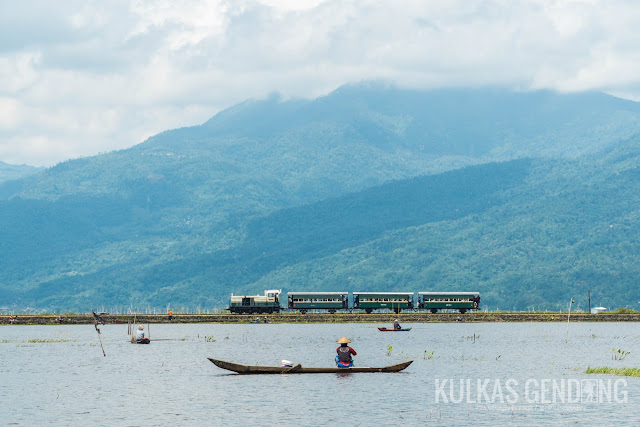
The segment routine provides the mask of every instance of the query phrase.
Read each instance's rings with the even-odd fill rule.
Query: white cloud
[[[0,98],[0,132],[5,131],[11,131],[17,127],[18,123],[18,103],[16,99],[10,98]]]
[[[600,90],[640,99],[640,35],[635,28],[640,19],[640,4],[630,0],[517,0],[408,0],[400,3],[378,0],[236,0],[114,1],[106,2],[71,0],[63,2],[3,2],[0,6],[0,124],[0,162],[47,165],[67,159],[131,146],[151,135],[167,129],[201,123],[221,109],[248,98],[262,97],[277,90],[287,97],[316,97],[349,82],[384,78],[402,86],[423,88],[496,84],[521,88],[550,88],[563,91]]]

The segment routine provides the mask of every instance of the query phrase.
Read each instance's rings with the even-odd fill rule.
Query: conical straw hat
[[[351,343],[351,341],[344,336],[342,338],[337,341],[337,343],[343,344],[344,343]]]

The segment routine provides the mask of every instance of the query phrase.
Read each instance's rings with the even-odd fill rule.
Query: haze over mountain
[[[31,166],[27,165],[18,165],[8,164],[0,161],[0,184],[5,183],[3,182],[19,179],[36,173],[43,170],[45,168]]]
[[[148,305],[225,306],[230,292],[260,292],[266,286],[295,290],[481,290],[484,303],[493,308],[564,308],[567,299],[592,288],[603,304],[634,305],[638,269],[631,260],[640,247],[631,230],[637,225],[639,104],[598,93],[512,92],[496,88],[416,91],[367,84],[344,87],[320,99],[283,101],[277,97],[242,103],[218,114],[202,125],[163,132],[130,149],[68,161],[35,175],[0,185],[0,300],[3,305],[82,309],[99,305]]]

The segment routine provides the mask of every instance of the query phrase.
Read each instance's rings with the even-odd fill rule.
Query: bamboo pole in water
[[[101,335],[99,329],[98,331],[99,340],[101,347],[101,348],[103,352],[103,356],[106,357],[106,353],[105,353],[101,339]]]

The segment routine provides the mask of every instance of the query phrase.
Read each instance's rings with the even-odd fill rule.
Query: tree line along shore
[[[99,317],[106,324],[124,324],[136,322],[140,324],[185,323],[255,323],[257,319],[271,323],[392,323],[397,318],[402,323],[491,322],[569,322],[640,322],[640,313],[606,313],[592,314],[576,313],[548,312],[544,313],[490,312],[464,313],[463,315],[452,313],[375,313],[371,314],[359,313],[338,313],[334,314],[324,313],[290,313],[241,315],[224,313],[218,314],[173,314],[170,319],[168,314],[104,314]],[[71,324],[93,324],[95,320],[93,314],[50,314],[26,315],[0,315],[0,325],[48,325]]]

